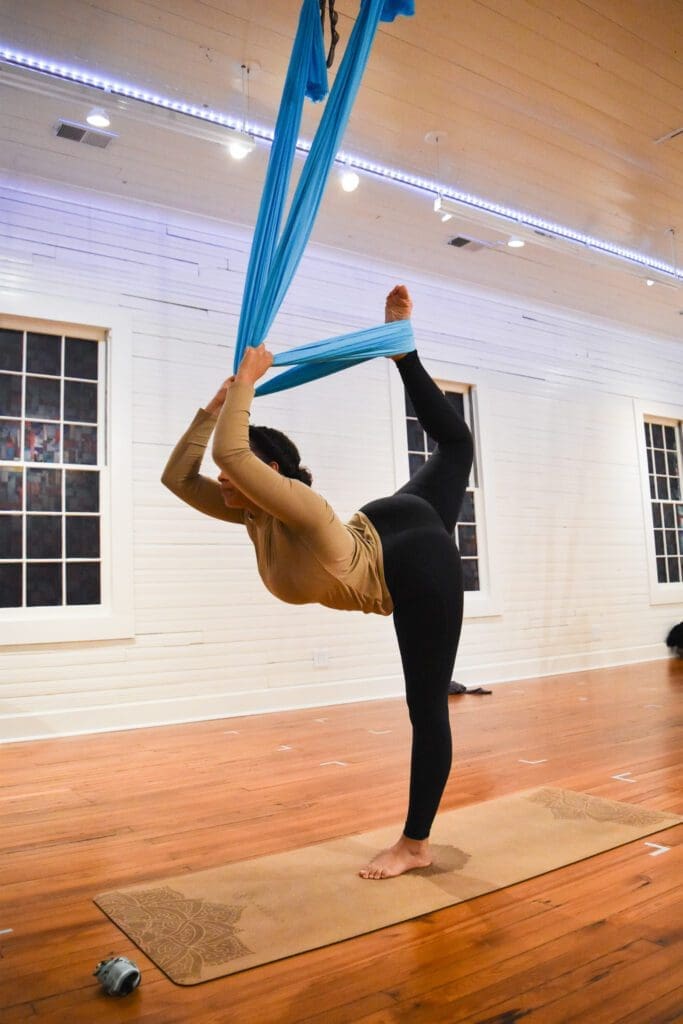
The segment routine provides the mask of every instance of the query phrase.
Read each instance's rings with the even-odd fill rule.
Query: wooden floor
[[[683,1020],[683,826],[647,839],[670,848],[662,853],[640,841],[499,892],[359,938],[192,988],[175,987],[94,905],[91,897],[103,890],[299,846],[402,820],[407,780],[408,727],[402,701],[379,702],[7,746],[0,749],[1,862],[0,958],[0,1021],[174,1024],[458,1024],[511,1024],[522,1019],[539,1024],[659,1024]],[[546,783],[683,814],[683,662],[666,661],[497,686],[491,695],[450,698],[455,740],[454,770],[442,806],[447,809]],[[105,997],[92,973],[97,962],[113,954],[130,956],[142,968],[142,987],[124,1000]]]

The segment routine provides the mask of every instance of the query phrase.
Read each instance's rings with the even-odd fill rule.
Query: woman
[[[393,615],[405,678],[407,703],[413,730],[409,803],[404,831],[394,846],[378,855],[359,875],[378,880],[430,865],[429,834],[450,769],[452,749],[447,695],[462,625],[463,592],[459,555],[452,536],[470,473],[473,450],[470,430],[423,368],[415,351],[394,358],[420,423],[438,445],[429,459],[397,494],[368,503],[344,525],[324,499],[310,488],[312,477],[301,464],[295,444],[273,428],[248,426],[255,384],[273,364],[271,355],[263,345],[248,349],[235,376],[228,378],[211,402],[197,416],[172,453],[161,481],[183,500],[204,513],[245,526],[255,548],[260,576],[272,594],[291,604],[318,603],[338,609]],[[405,286],[396,286],[386,299],[386,322],[409,318],[413,306]],[[220,469],[217,482],[199,474],[202,456],[213,432],[213,457]]]

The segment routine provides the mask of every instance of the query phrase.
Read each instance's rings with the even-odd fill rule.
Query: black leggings
[[[404,834],[411,839],[427,839],[450,771],[452,750],[448,702],[448,692],[461,630],[463,610],[463,588],[459,553],[453,535],[471,470],[473,447],[470,430],[422,366],[415,351],[396,363],[420,424],[437,445],[432,455],[407,484],[392,496],[372,501],[361,510],[372,522],[381,538],[386,582],[394,605],[394,621],[405,679],[407,703],[413,731],[409,802]]]

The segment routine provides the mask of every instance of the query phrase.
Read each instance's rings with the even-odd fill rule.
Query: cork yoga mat
[[[95,902],[176,984],[192,985],[363,934],[497,890],[672,827],[683,818],[573,791],[544,787],[449,811],[438,816],[432,835],[433,865],[391,880],[362,880],[356,872],[381,849],[393,843],[399,830],[395,826],[281,853],[105,893],[96,897]]]

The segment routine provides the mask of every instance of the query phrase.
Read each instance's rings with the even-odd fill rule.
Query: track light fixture
[[[346,169],[341,173],[340,180],[341,188],[348,193],[354,192],[358,188],[360,181],[358,174],[352,170]]]
[[[228,151],[231,157],[236,160],[242,160],[254,150],[256,144],[254,138],[246,132],[234,132],[227,146]]]
[[[92,127],[104,129],[109,127],[111,122],[109,117],[105,110],[101,107],[93,107],[88,114],[86,119],[88,124]]]
[[[445,207],[446,205],[442,196],[438,195],[434,201],[434,211],[439,214],[442,222],[445,223],[451,220],[453,216],[453,212]]]

